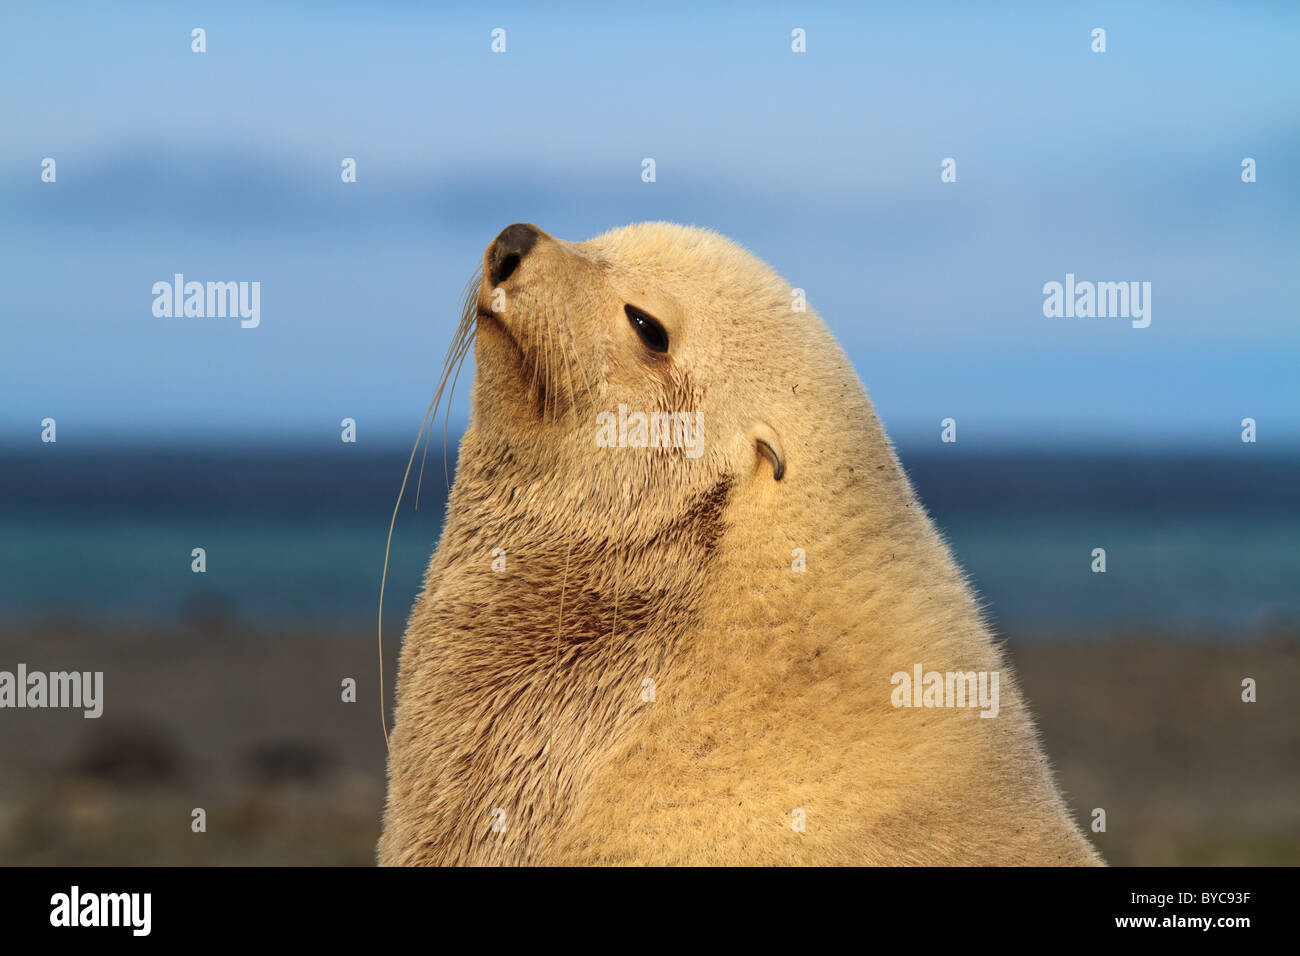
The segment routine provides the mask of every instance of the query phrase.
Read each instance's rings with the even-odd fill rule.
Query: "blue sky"
[[[404,4],[310,5],[269,12],[256,5],[49,5],[7,7],[0,23],[0,218],[6,294],[0,309],[0,438],[29,441],[46,415],[58,419],[60,441],[161,437],[336,440],[341,417],[356,417],[362,439],[410,436],[421,419],[455,321],[460,290],[493,235],[511,221],[528,220],[563,238],[584,238],[630,221],[663,218],[711,227],[747,245],[807,295],[850,353],[891,433],[902,440],[937,440],[940,418],[957,417],[962,440],[1041,443],[1094,441],[1231,447],[1243,416],[1259,420],[1261,444],[1300,438],[1300,8],[1290,4],[1214,5],[886,5],[855,13],[812,6],[653,5],[618,14],[593,6],[506,5],[451,15]],[[261,281],[262,326],[250,331],[220,320],[154,318],[151,286],[178,271],[193,279]],[[1135,330],[1123,319],[1044,319],[1041,288],[1070,272],[1082,279],[1152,282],[1152,326]],[[339,182],[341,157],[358,159],[358,183]],[[206,28],[208,53],[190,52],[190,29]],[[506,28],[507,53],[489,52],[492,28]],[[790,53],[792,28],[806,29],[808,53]],[[940,183],[942,158],[956,158],[958,182]],[[1092,28],[1107,29],[1107,53],[1089,51]],[[58,182],[39,181],[44,156],[57,159]],[[1255,158],[1259,181],[1242,184],[1240,161]],[[656,158],[658,182],[640,181],[644,156]]]

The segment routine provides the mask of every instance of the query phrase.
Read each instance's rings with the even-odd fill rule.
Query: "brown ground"
[[[204,633],[94,634],[67,625],[0,629],[0,669],[104,670],[106,714],[96,721],[68,711],[0,710],[0,864],[371,864],[382,810],[384,750],[379,724],[373,633],[235,635],[220,626]],[[1300,662],[1300,634],[1230,644],[1126,638],[1086,641],[1012,642],[1010,647],[1068,801],[1085,826],[1095,806],[1107,810],[1107,832],[1092,836],[1112,864],[1300,864]],[[359,703],[340,701],[342,678],[357,678]],[[1241,703],[1241,679],[1257,679],[1259,702]],[[207,810],[207,832],[191,832],[191,810]],[[387,674],[391,690],[397,633],[389,639]]]

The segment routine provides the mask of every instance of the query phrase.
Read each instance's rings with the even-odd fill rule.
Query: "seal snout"
[[[529,223],[515,223],[505,228],[488,247],[485,264],[485,271],[494,286],[498,286],[509,278],[516,270],[524,258],[532,249],[542,234],[541,230]]]

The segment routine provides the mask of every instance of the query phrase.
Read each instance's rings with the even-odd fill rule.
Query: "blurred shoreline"
[[[379,723],[375,628],[249,631],[214,622],[198,634],[167,629],[70,633],[54,622],[30,629],[3,626],[5,667],[22,660],[33,668],[105,671],[105,715],[93,721],[74,711],[9,710],[0,747],[0,864],[27,865],[371,865],[383,806],[385,751]],[[1300,864],[1300,766],[1300,712],[1291,689],[1300,685],[1300,632],[1278,633],[1228,644],[1216,635],[1086,634],[1046,641],[1010,636],[1005,643],[1042,732],[1043,741],[1075,818],[1086,827],[1096,806],[1107,811],[1107,832],[1091,836],[1111,864]],[[402,627],[397,619],[385,635],[385,691],[391,697]],[[1258,680],[1259,702],[1240,702],[1242,677]],[[356,679],[357,703],[341,702],[341,681]],[[191,810],[206,810],[207,832],[191,833]]]

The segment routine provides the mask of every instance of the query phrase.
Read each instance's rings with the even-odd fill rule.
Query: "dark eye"
[[[630,305],[625,305],[624,310],[629,320],[645,345],[654,352],[665,353],[669,345],[667,332],[661,324],[650,315],[639,309]]]

